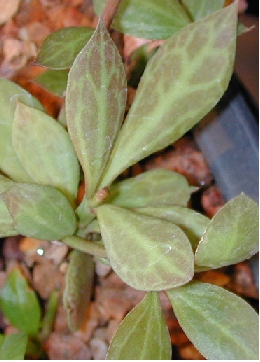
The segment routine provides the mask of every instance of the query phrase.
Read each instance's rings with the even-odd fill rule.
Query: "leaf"
[[[3,360],[23,360],[25,355],[28,338],[27,334],[22,333],[18,333],[16,334],[10,334],[5,336],[4,341],[1,348],[0,349],[0,359]]]
[[[8,236],[17,235],[17,232],[13,225],[13,220],[3,200],[0,197],[0,237],[6,237]],[[0,194],[6,191],[13,186],[14,182],[11,180],[1,175],[0,176]]]
[[[26,172],[18,160],[12,145],[12,124],[16,105],[18,100],[32,107],[42,110],[43,108],[36,98],[35,98],[29,93],[14,83],[6,79],[0,78],[0,90],[1,94],[0,101],[0,150],[1,148],[0,157],[0,170],[15,181],[22,182],[31,182],[32,180]]]
[[[48,68],[57,69],[67,69],[71,67],[76,56],[86,44],[92,35],[94,30],[88,27],[65,27],[67,28],[60,29],[52,33],[46,37],[41,46],[39,50],[37,58],[34,63],[38,65],[44,66]]]
[[[110,194],[106,201],[106,202],[123,207],[131,208],[135,207],[169,205],[175,205],[186,206],[192,192],[198,188],[190,187],[185,177],[172,171],[164,169],[152,169],[154,170],[147,171],[133,178],[130,178],[112,185],[110,189]]]
[[[64,95],[66,88],[67,84],[68,72],[67,70],[55,70],[49,69],[38,75],[34,80],[35,82],[50,92],[57,96],[61,97]]]
[[[159,297],[157,292],[148,292],[144,298],[124,319],[121,323],[110,345],[106,359],[111,360],[171,360],[171,344],[169,332],[161,309]]]
[[[182,328],[187,336],[204,357],[211,360],[251,360],[258,359],[258,345],[259,341],[258,330],[258,315],[249,304],[234,294],[214,285],[197,282],[193,282],[184,286],[167,291],[166,293],[170,300],[177,318]]]
[[[195,250],[202,236],[210,221],[210,219],[203,215],[191,209],[185,207],[175,206],[161,206],[159,207],[147,207],[135,208],[134,211],[146,215],[151,216],[174,223],[184,231],[188,238],[191,243],[193,250]]]
[[[183,8],[177,0],[144,0],[140,1],[136,0],[125,0],[121,2],[115,17],[112,23],[112,27],[121,32],[129,34],[136,37],[150,39],[164,39],[168,38],[183,27],[190,23],[190,20]],[[94,6],[95,12],[99,15],[101,15],[104,6],[107,0],[94,0]]]
[[[82,326],[86,319],[87,315],[87,308],[92,294],[92,290],[94,275],[94,264],[93,257],[87,254],[77,250],[73,250],[70,255],[70,259],[69,268],[66,275],[66,286],[63,297],[63,303],[65,308],[67,312],[68,324],[71,331],[76,331]]]
[[[76,234],[78,236],[85,238],[87,234],[87,229],[89,224],[94,220],[95,216],[90,210],[88,203],[88,200],[85,198],[84,197],[80,204],[77,208],[76,210],[76,214],[78,221],[77,229]]]
[[[31,336],[36,336],[38,332],[40,324],[41,312],[40,305],[35,293],[29,286],[27,281],[20,269],[17,267],[15,267],[8,276],[4,285],[2,289],[0,299],[0,303],[1,309],[5,317],[9,320],[12,325],[16,327],[21,331]]]
[[[58,190],[50,186],[42,186],[31,184],[16,184],[12,188],[0,195],[7,207],[14,221],[14,226],[19,234],[39,239],[48,240],[58,240],[66,236],[69,236],[73,234],[76,228],[76,218],[73,210],[66,197]]]
[[[257,203],[255,202],[244,194],[241,194],[224,205],[212,219],[202,237],[195,254],[195,263],[200,266],[208,266],[212,268],[219,268],[226,265],[235,264],[249,258],[257,252],[259,248],[259,212]]]
[[[214,12],[215,11],[219,10],[224,7],[225,1],[226,0],[213,0],[215,1],[203,0],[198,1],[196,0],[182,0],[182,2],[185,7],[188,11],[190,15],[193,19],[195,21],[208,15]]]
[[[125,169],[154,152],[164,148],[178,139],[191,128],[214,107],[226,89],[233,71],[233,64],[235,52],[236,38],[237,5],[233,4],[227,7],[185,27],[165,42],[151,59],[148,64],[139,85],[136,95],[126,119],[118,137],[103,178],[100,183],[100,188],[107,187]]]
[[[102,237],[110,263],[113,269],[124,282],[137,290],[158,291],[167,289],[187,283],[193,277],[194,257],[189,241],[180,228],[170,222],[139,214],[116,206],[108,205],[103,205],[96,208],[97,217],[100,225],[101,233]]]
[[[80,170],[76,154],[68,134],[66,130],[57,122],[49,116],[33,108],[18,102],[14,117],[12,139],[14,149],[21,164],[33,180],[41,185],[49,185],[57,188],[66,195],[72,204],[74,205],[77,194]]]
[[[90,40],[77,57],[69,73],[66,102],[66,111],[68,130],[84,172],[88,199],[94,194],[97,184],[109,158],[111,149],[123,119],[126,100],[126,79],[122,60],[115,45],[101,21],[100,20],[97,28]]]

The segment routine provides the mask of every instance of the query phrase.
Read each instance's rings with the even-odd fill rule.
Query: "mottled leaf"
[[[249,258],[257,252],[259,248],[259,211],[257,203],[245,195],[241,194],[224,205],[212,219],[203,235],[195,254],[195,263],[200,266],[208,266],[212,268],[218,268],[223,266],[237,263]]]
[[[38,75],[34,80],[35,82],[50,92],[57,96],[61,97],[64,95],[66,88],[67,84],[68,72],[67,70],[55,70],[49,69]]]
[[[186,206],[192,192],[197,189],[194,187],[190,187],[185,177],[172,171],[164,169],[154,169],[143,173],[135,177],[113,184],[110,189],[110,194],[107,200],[105,201],[116,205],[129,208],[148,206],[173,205]]]
[[[159,297],[157,292],[148,292],[144,298],[124,319],[121,323],[110,345],[106,359],[109,360],[171,360],[171,344],[169,332],[161,309]]]
[[[187,10],[194,21],[204,17],[214,12],[215,11],[219,10],[224,7],[225,0],[213,0],[215,1],[207,0],[199,0],[201,1],[195,0],[182,0],[182,2],[184,6]]]
[[[39,302],[34,291],[30,288],[26,279],[22,273],[19,268],[14,268],[8,276],[6,281],[2,289],[0,297],[0,305],[3,315],[9,320],[11,324],[29,335],[36,336],[38,332],[40,325],[41,311]]]
[[[18,100],[32,107],[39,109],[43,109],[41,105],[36,98],[35,98],[29,93],[14,83],[6,79],[0,78],[0,91],[1,95],[0,100],[0,150],[1,148],[0,157],[0,170],[10,177],[14,180],[20,182],[29,182],[33,180],[30,177],[26,172],[20,163],[13,148],[12,143],[12,124],[16,107],[17,102]]]
[[[66,102],[66,114],[69,133],[77,153],[78,157],[83,169],[86,183],[87,196],[91,197],[95,191],[97,184],[109,158],[111,149],[123,119],[126,99],[126,81],[123,63],[115,44],[110,37],[102,22],[103,21],[99,21],[98,27],[86,46],[83,49],[77,57],[69,73]]]
[[[181,229],[172,223],[167,221],[144,215],[139,214],[132,211],[111,205],[102,205],[96,209],[102,237],[111,266],[121,279],[127,284],[138,290],[155,291],[164,290],[187,283],[192,278],[194,270],[194,256],[188,239]]]
[[[14,228],[13,223],[13,219],[10,214],[3,200],[0,197],[0,237],[5,237],[15,235],[19,232]],[[13,186],[14,182],[11,180],[1,175],[0,176],[0,194],[6,191]]]
[[[93,33],[94,29],[87,27],[67,27],[58,30],[52,33],[46,37],[41,46],[38,53],[37,59],[35,60],[35,64],[54,69],[67,69],[71,67],[76,56],[86,44],[90,38]]]
[[[184,286],[166,291],[170,300],[177,318],[182,328],[187,336],[204,357],[210,360],[258,360],[259,335],[258,316],[251,306],[234,294],[214,285],[197,282],[193,282]]]
[[[50,186],[42,186],[31,184],[17,184],[0,195],[7,207],[14,221],[14,228],[22,235],[47,240],[58,240],[66,236],[72,235],[76,228],[76,219],[74,211],[66,197],[58,190]]]
[[[77,250],[73,250],[70,255],[70,259],[69,266],[66,276],[66,287],[64,292],[63,299],[64,306],[67,312],[68,324],[71,331],[76,331],[82,326],[86,319],[87,315],[87,309],[92,293],[93,282],[94,276],[94,262],[93,257],[86,253]]]
[[[184,231],[188,238],[191,243],[193,250],[195,250],[202,236],[210,221],[210,219],[203,215],[191,209],[185,207],[175,206],[161,206],[159,207],[144,207],[133,209],[137,212],[146,215],[151,216],[168,221],[172,222],[178,226]]]
[[[10,334],[5,336],[3,343],[0,349],[0,359],[3,360],[23,360],[25,356],[26,349],[28,338],[27,334],[22,333],[18,333],[16,334]]]
[[[57,122],[54,119],[38,110],[29,107],[19,102],[14,117],[12,137],[13,145],[15,151],[21,164],[34,181],[42,185],[48,185],[56,187],[66,195],[73,205],[74,204],[77,194],[80,173],[79,166],[76,154],[68,134],[66,130]]]
[[[190,23],[190,19],[178,0],[141,0],[143,1],[135,0],[122,0],[115,17],[112,23],[112,27],[121,32],[129,34],[136,37],[150,39],[164,39],[168,38],[183,27]],[[97,14],[100,15],[107,0],[94,0],[94,8]]]
[[[120,132],[102,181],[100,187],[106,187],[124,170],[152,153],[165,147],[178,139],[193,126],[214,107],[226,89],[232,74],[235,51],[236,39],[237,5],[235,3],[185,27],[163,44],[149,62],[141,80],[135,97],[125,122]]]

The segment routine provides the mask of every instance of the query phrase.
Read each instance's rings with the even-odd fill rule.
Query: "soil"
[[[50,33],[61,28],[71,26],[86,26],[95,27],[98,18],[94,15],[92,2],[87,0],[14,0],[9,2],[0,0],[0,76],[14,81],[29,91],[42,102],[47,112],[55,118],[65,100],[49,93],[34,82],[34,78],[44,70],[33,64],[38,49],[45,37]],[[122,282],[110,268],[97,260],[95,286],[91,303],[87,312],[87,320],[80,331],[73,333],[69,331],[61,297],[52,332],[44,345],[46,356],[50,359],[92,359],[101,360],[105,358],[109,343],[122,319],[142,298],[144,293],[133,289]],[[44,306],[53,290],[58,289],[62,297],[70,249],[59,242],[48,242],[20,236],[2,239],[1,244],[0,271],[0,287],[1,289],[9,272],[15,265],[19,264]],[[124,176],[134,176],[141,172],[157,167],[161,167],[176,171],[186,176],[190,184],[198,187],[191,200],[191,206],[201,212],[211,217],[224,205],[225,201],[200,151],[192,138],[192,133],[189,133],[168,148],[149,157],[125,172]],[[197,274],[196,279],[224,287],[240,295],[256,307],[258,296],[249,265],[247,261],[232,266]],[[173,355],[173,359],[194,360],[204,359],[190,342],[180,327],[173,313],[169,302],[162,292],[161,297],[163,308],[171,336]],[[132,66],[130,59],[130,53],[145,41],[113,32],[113,36],[125,61],[127,72],[130,77]],[[0,328],[4,334],[13,333],[16,329],[0,314]],[[129,106],[136,90],[129,88]],[[158,45],[158,43],[151,43],[151,47]],[[33,355],[27,359],[35,359]],[[45,252],[40,256],[40,250]]]

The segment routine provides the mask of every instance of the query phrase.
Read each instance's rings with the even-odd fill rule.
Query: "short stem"
[[[67,245],[80,251],[85,252],[94,256],[100,257],[103,258],[107,258],[107,254],[104,246],[96,242],[89,241],[79,237],[75,236],[68,236],[70,237],[66,237],[61,240],[63,242]]]
[[[120,4],[121,0],[107,0],[106,4],[101,16],[104,24],[108,31],[110,28],[110,26],[112,22],[118,8]]]

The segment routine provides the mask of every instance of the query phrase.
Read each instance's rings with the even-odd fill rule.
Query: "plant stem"
[[[55,290],[51,293],[51,294],[49,298],[45,315],[42,322],[42,329],[40,335],[40,339],[44,342],[52,331],[52,328],[54,323],[59,300],[59,292]]]
[[[89,241],[79,237],[75,236],[68,236],[70,237],[66,237],[61,240],[63,242],[67,245],[80,251],[85,252],[94,256],[95,256],[103,258],[107,258],[106,250],[105,250],[104,246],[96,242]]]
[[[120,4],[121,0],[107,0],[106,4],[101,16],[104,24],[106,27],[109,32],[110,26],[118,8]]]

